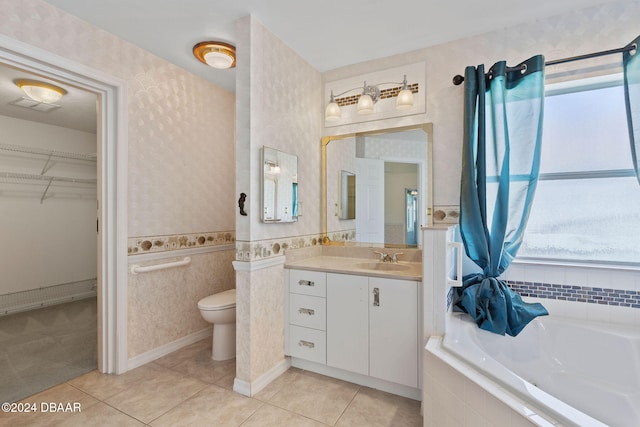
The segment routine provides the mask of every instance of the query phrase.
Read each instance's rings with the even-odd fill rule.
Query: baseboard
[[[290,358],[285,358],[275,366],[252,382],[247,382],[247,381],[235,378],[233,388],[234,391],[245,396],[250,397],[254,396],[283,373],[287,371],[291,365]]]
[[[138,367],[153,361],[182,348],[208,337],[212,335],[212,327],[207,328],[191,334],[169,343],[163,345],[154,349],[128,359],[127,370],[131,370]]]
[[[97,279],[93,278],[85,280],[60,284],[51,286],[47,286],[0,295],[0,316],[7,315],[74,301],[97,296]]]
[[[419,401],[422,401],[422,392],[420,389],[390,382],[365,375],[351,372],[310,361],[292,357],[291,360],[291,366],[323,375],[361,385],[404,397]]]

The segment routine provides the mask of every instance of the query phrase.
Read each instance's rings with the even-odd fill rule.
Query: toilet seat
[[[198,303],[198,308],[201,310],[210,311],[214,311],[223,310],[231,308],[235,308],[236,302],[236,289],[232,289],[211,295],[202,299]]]

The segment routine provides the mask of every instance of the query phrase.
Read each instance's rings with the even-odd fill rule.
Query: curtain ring
[[[522,65],[522,69],[520,70],[521,74],[525,74],[526,73],[528,68],[526,63],[523,63]]]

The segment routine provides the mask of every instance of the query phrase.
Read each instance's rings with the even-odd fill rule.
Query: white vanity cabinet
[[[369,281],[369,375],[377,378],[412,387],[418,387],[418,345],[419,341],[418,332],[418,282],[405,280],[371,277]]]
[[[327,273],[327,310],[329,314],[327,321],[327,365],[369,376],[369,304],[368,300],[369,278],[365,276],[348,275],[344,274]]]
[[[412,387],[418,387],[418,282],[406,280],[327,273],[327,365]]]
[[[292,356],[322,364],[326,363],[326,273],[306,270],[290,270],[288,275],[289,279],[288,288],[288,324],[287,353]]]
[[[419,281],[328,272],[288,269],[288,279],[287,306],[285,334],[287,338],[285,352],[295,358],[292,365],[407,396],[420,395],[406,390],[419,390],[419,333]]]

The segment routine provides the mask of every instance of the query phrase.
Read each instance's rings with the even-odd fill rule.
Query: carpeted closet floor
[[[97,312],[96,297],[15,314],[0,317],[0,395],[0,402],[13,402],[96,369],[97,365]]]

